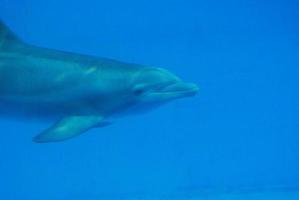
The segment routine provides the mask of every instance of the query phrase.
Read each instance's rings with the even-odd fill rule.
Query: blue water
[[[78,200],[107,199],[176,197],[185,198],[208,193],[224,193],[238,191],[296,191],[299,185],[299,105],[298,101],[299,47],[298,2],[290,0],[212,0],[208,1],[190,0],[112,0],[108,1],[98,0],[54,0],[50,1],[28,0],[0,0],[0,18],[17,34],[25,41],[39,46],[117,59],[124,61],[163,67],[177,74],[185,80],[197,83],[201,89],[196,97],[176,101],[145,115],[115,120],[111,126],[93,130],[81,136],[62,143],[52,144],[36,144],[31,142],[31,138],[51,124],[32,121],[21,121],[2,118],[0,122],[1,139],[0,144],[0,199],[11,200],[57,200],[65,199]]]

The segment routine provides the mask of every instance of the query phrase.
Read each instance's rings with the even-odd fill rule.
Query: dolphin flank
[[[199,89],[195,84],[184,82],[175,75],[164,69],[121,62],[109,59],[71,53],[37,47],[27,44],[17,37],[5,24],[0,21],[0,115],[7,116],[33,117],[43,119],[54,119],[58,120],[55,124],[35,137],[33,141],[41,143],[46,142],[56,142],[66,140],[76,136],[92,128],[107,125],[105,118],[143,112],[157,107],[172,100],[195,95]]]

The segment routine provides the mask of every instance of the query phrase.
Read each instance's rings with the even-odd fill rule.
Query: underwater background
[[[31,0],[0,0],[0,19],[25,41],[38,46],[116,59],[118,60],[166,68],[185,80],[197,83],[201,89],[196,97],[175,101],[147,114],[115,120],[111,126],[94,130],[66,142],[51,144],[35,144],[30,139],[51,124],[29,120],[0,119],[0,199],[11,200],[63,200],[131,199],[299,199],[299,128],[298,117],[299,105],[298,101],[299,47],[299,2],[290,0],[206,0],[109,0],[53,0],[49,1]]]

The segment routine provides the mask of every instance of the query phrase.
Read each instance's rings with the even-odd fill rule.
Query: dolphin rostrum
[[[0,115],[13,116],[44,118],[58,120],[54,125],[36,136],[33,140],[40,143],[45,142],[56,142],[66,140],[76,136],[92,128],[105,125],[107,117],[149,110],[174,99],[195,95],[199,89],[195,84],[184,82],[175,75],[164,69],[126,63],[109,59],[89,56],[37,47],[27,44],[17,37],[5,24],[0,21]]]

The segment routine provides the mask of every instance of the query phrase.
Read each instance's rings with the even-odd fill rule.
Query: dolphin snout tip
[[[197,84],[193,83],[188,83],[188,87],[190,88],[189,91],[190,91],[190,95],[192,96],[196,95],[199,91],[199,86]]]

